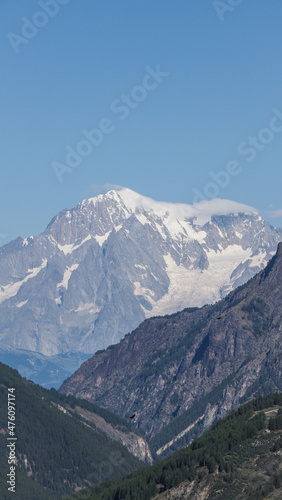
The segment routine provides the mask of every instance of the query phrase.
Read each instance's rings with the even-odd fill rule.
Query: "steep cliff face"
[[[136,413],[135,425],[144,431],[154,452],[161,455],[164,446],[166,453],[186,443],[192,437],[202,432],[218,419],[241,402],[258,394],[282,389],[282,293],[281,289],[282,267],[282,245],[279,244],[276,254],[263,271],[252,278],[249,282],[232,292],[224,299],[211,306],[206,306],[196,310],[188,309],[167,317],[158,317],[147,320],[118,344],[110,347],[84,363],[78,371],[65,381],[59,391],[84,398],[108,408],[125,417],[131,413]]]
[[[140,436],[132,432],[126,432],[117,426],[115,426],[108,422],[101,416],[87,410],[87,409],[77,406],[74,408],[74,412],[82,417],[84,421],[92,423],[97,428],[107,436],[115,441],[121,442],[128,450],[128,451],[141,460],[148,463],[152,463],[153,461],[151,453],[147,441]]]

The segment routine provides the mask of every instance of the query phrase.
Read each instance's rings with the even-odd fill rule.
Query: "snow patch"
[[[41,265],[39,267],[27,270],[28,275],[22,280],[15,283],[11,283],[0,287],[0,303],[1,303],[11,297],[15,296],[22,285],[28,281],[30,279],[36,276],[47,264],[47,259],[42,259],[43,261]]]
[[[266,252],[267,251],[262,251],[264,252],[259,252],[258,254],[251,257],[252,263],[248,266],[251,267],[257,267],[261,268],[265,266]]]
[[[63,278],[61,282],[57,284],[57,288],[64,287],[66,290],[68,287],[68,283],[71,276],[72,272],[78,268],[79,264],[73,264],[73,265],[69,267],[67,265],[66,271],[65,269]]]
[[[81,243],[77,244],[62,245],[58,244],[58,246],[59,250],[63,252],[65,255],[70,254],[74,251],[78,249],[80,247],[87,241],[91,239],[91,235],[89,234],[88,236],[81,241]]]
[[[96,235],[94,238],[98,243],[100,246],[101,247],[102,247],[104,242],[108,239],[109,236],[112,231],[111,229],[110,231],[109,231],[103,235]]]
[[[74,246],[73,244],[66,245],[62,245],[58,244],[58,246],[59,250],[63,252],[66,255],[70,253],[72,253]]]
[[[133,282],[134,288],[134,295],[141,296],[153,306],[155,306],[156,303],[153,297],[153,293],[150,289],[143,287],[138,281],[134,281],[136,282]],[[152,315],[142,304],[141,306],[146,316],[147,317],[153,316]]]
[[[100,312],[101,308],[98,308],[96,304],[94,303],[87,303],[80,305],[78,308],[70,310],[70,312],[81,312],[88,311],[88,313],[95,314],[93,313],[97,314]]]
[[[21,307],[25,305],[28,301],[29,299],[26,300],[17,304],[16,307],[20,308]]]
[[[29,236],[31,237],[25,238],[22,242],[22,246],[24,247],[28,246],[30,241],[28,240],[33,240],[34,238],[34,236]]]
[[[140,214],[136,214],[136,217],[141,224],[143,225],[148,224],[148,220],[146,216],[142,213]]]

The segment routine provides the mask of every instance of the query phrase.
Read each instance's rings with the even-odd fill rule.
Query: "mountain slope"
[[[39,372],[44,371],[45,384],[56,386],[88,356],[118,341],[146,318],[159,314],[171,313],[184,308],[214,302],[248,279],[265,266],[282,237],[282,230],[271,227],[250,207],[226,200],[212,200],[202,206],[157,202],[126,189],[106,193],[84,201],[71,210],[64,210],[53,219],[41,235],[25,239],[19,238],[0,249],[0,359],[8,363],[13,355],[13,364],[23,374],[44,383]]]
[[[81,366],[60,388],[60,392],[83,398],[108,408],[125,417],[131,413],[136,413],[135,425],[144,431],[156,456],[163,456],[185,445],[194,437],[200,434],[219,418],[243,402],[258,394],[267,394],[276,390],[282,390],[282,345],[281,341],[282,323],[282,243],[280,243],[276,253],[264,270],[259,273],[248,282],[229,294],[226,298],[211,306],[205,306],[198,310],[188,309],[170,316],[151,318],[142,323],[135,331],[128,335],[117,345],[111,346],[105,351],[99,352]]]
[[[117,478],[144,465],[139,458],[150,463],[151,459],[150,451],[146,442],[134,429],[130,423],[107,411],[89,403],[62,396],[54,389],[48,391],[23,378],[14,370],[0,363],[0,446],[2,451],[0,459],[0,499],[7,500],[13,496],[7,489],[7,475],[11,469],[8,463],[8,446],[16,437],[16,493],[15,498],[21,500],[47,500],[52,499],[57,500],[90,483],[96,483],[107,478]],[[13,389],[10,404],[16,415],[10,413],[11,419],[8,429],[8,411],[7,404],[9,388]]]
[[[71,497],[73,499],[87,498],[89,500],[151,500],[259,500],[266,498],[273,500],[280,500],[282,495],[282,394],[276,394],[263,398],[259,398],[245,405],[228,415],[223,421],[219,421],[214,427],[200,438],[196,439],[191,445],[153,466],[133,473],[129,476],[114,482],[103,483],[98,486],[90,487]]]

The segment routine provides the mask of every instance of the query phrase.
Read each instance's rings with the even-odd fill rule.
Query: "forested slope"
[[[282,393],[276,394],[265,397],[261,397],[240,407],[237,411],[233,411],[223,420],[219,420],[212,429],[186,447],[171,456],[152,466],[133,473],[126,478],[113,482],[104,483],[73,496],[72,499],[105,500],[147,500],[152,499],[199,500],[250,500],[260,500],[264,498],[281,499],[282,495]]]
[[[118,435],[133,437],[132,426],[121,418],[92,404],[58,394],[55,389],[47,390],[21,377],[18,372],[0,363],[0,447],[2,451],[0,455],[0,500],[15,498],[19,500],[39,500],[59,499],[88,484],[100,481],[108,477],[114,479],[141,467],[143,463],[130,453],[124,445],[110,438],[88,419],[90,415],[107,424]],[[8,427],[8,388],[14,388],[15,418],[11,411],[10,429],[12,429],[11,422],[15,424],[14,432],[16,440],[16,495],[8,491],[7,478],[10,469],[7,444],[12,442]],[[88,420],[81,417],[82,409]],[[136,436],[136,440],[144,438]]]

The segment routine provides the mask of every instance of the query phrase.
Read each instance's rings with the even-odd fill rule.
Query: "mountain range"
[[[21,374],[47,387],[57,387],[87,359],[97,351],[116,343],[145,319],[153,316],[173,313],[186,307],[200,307],[207,303],[214,303],[262,269],[275,251],[277,244],[282,238],[282,230],[274,228],[261,218],[253,208],[234,202],[216,199],[194,205],[159,202],[124,188],[84,200],[71,210],[66,209],[55,216],[42,234],[14,240],[0,248],[0,360],[18,369]]]
[[[123,417],[127,417],[132,413],[136,414],[134,424],[146,434],[154,459],[165,456],[187,444],[238,405],[258,395],[263,395],[282,390],[282,345],[281,341],[282,323],[282,243],[279,243],[276,254],[262,271],[218,302],[199,308],[187,308],[172,315],[147,319],[134,331],[117,344],[97,353],[83,364],[60,388],[60,392],[88,400],[112,411]]]

